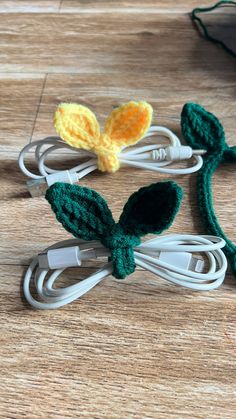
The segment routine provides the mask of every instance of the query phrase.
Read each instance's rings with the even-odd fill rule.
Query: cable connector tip
[[[45,194],[46,191],[48,187],[46,180],[43,176],[42,178],[38,179],[33,179],[26,182],[28,190],[32,198],[33,197],[39,197]]]
[[[63,170],[65,171],[60,171],[53,173],[50,174],[45,177],[44,177],[37,179],[30,180],[27,182],[27,186],[30,193],[32,197],[38,197],[44,195],[48,187],[52,185],[57,182],[60,182],[72,184],[77,182],[78,180],[78,176],[76,172],[72,172],[68,170]]]
[[[196,155],[203,155],[207,153],[207,151],[203,149],[198,149],[200,150],[193,150],[193,154]]]
[[[38,255],[39,269],[64,269],[70,267],[76,267],[81,266],[81,262],[80,251],[79,246],[73,246],[71,247],[67,247],[55,249],[50,249],[46,252],[44,252]]]

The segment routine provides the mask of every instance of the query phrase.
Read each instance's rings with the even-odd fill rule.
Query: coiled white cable
[[[32,193],[32,196],[36,196],[42,193],[42,189],[38,185],[44,183],[49,186],[58,181],[73,183],[78,181],[91,172],[97,169],[97,159],[96,155],[90,152],[74,148],[67,144],[58,137],[47,137],[47,138],[27,144],[20,153],[19,158],[19,166],[22,172],[34,181],[29,182],[29,188]],[[119,155],[119,160],[122,165],[135,167],[164,173],[175,174],[187,174],[195,172],[199,170],[203,163],[201,155],[205,153],[205,150],[193,150],[188,146],[182,146],[178,137],[170,130],[164,127],[158,126],[151,126],[143,139],[159,135],[166,137],[170,144],[154,144],[145,146],[124,148]],[[67,170],[59,170],[53,169],[46,164],[47,158],[62,149],[72,151],[78,155],[78,158],[90,158],[85,162],[81,163]],[[39,174],[30,171],[26,166],[25,159],[28,153],[33,151]],[[175,162],[192,158],[193,157],[195,163],[191,167],[181,168],[173,168],[169,167]]]
[[[159,236],[149,241],[144,242],[134,249],[135,262],[137,266],[141,267],[174,284],[195,290],[204,291],[216,289],[223,283],[227,267],[227,260],[221,249],[225,246],[225,240],[214,236],[184,235],[175,234]],[[61,288],[54,288],[57,279],[67,267],[78,266],[85,260],[109,256],[109,251],[96,241],[88,242],[78,239],[74,239],[57,243],[33,259],[25,275],[23,286],[25,298],[36,309],[55,309],[63,306],[79,298],[112,273],[112,262],[108,263],[92,275],[76,284]],[[39,301],[34,298],[31,292],[31,284],[33,280]],[[198,255],[194,257],[194,253],[205,256],[206,261]]]

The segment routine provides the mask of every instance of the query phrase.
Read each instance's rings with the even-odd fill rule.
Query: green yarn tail
[[[206,26],[198,15],[202,13],[206,13],[214,10],[223,6],[236,6],[236,2],[234,1],[227,1],[223,0],[218,2],[214,5],[210,7],[202,8],[197,8],[193,9],[190,16],[191,16],[192,21],[198,24],[202,31],[206,39],[220,46],[234,57],[236,57],[236,53],[230,48],[222,41],[210,35],[210,34]]]

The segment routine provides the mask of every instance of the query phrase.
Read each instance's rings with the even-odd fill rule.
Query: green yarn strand
[[[203,156],[204,162],[202,167],[198,173],[197,186],[197,198],[200,215],[205,229],[207,233],[215,235],[224,239],[226,244],[223,250],[228,257],[230,261],[233,273],[236,275],[236,247],[225,234],[221,228],[214,211],[211,180],[213,174],[221,162],[230,163],[236,162],[236,146],[230,147],[226,144],[223,128],[217,118],[212,114],[199,105],[193,103],[189,103],[184,105],[181,116],[181,126],[183,135],[187,144],[194,148],[204,148],[208,152]]]
[[[233,147],[228,147],[228,148],[224,150],[223,159],[223,161],[227,163],[231,163],[236,162],[236,146],[231,146]]]
[[[236,276],[236,246],[229,239],[221,228],[218,221],[214,211],[213,203],[211,179],[214,172],[219,165],[221,161],[218,154],[213,154],[205,163],[203,169],[199,172],[198,179],[198,193],[197,197],[199,205],[199,210],[204,227],[209,234],[215,235],[224,239],[226,244],[223,250],[229,259],[231,264],[232,271]]]
[[[193,22],[197,23],[202,30],[204,35],[206,39],[220,46],[234,57],[236,57],[236,53],[230,48],[222,41],[210,35],[210,34],[207,28],[200,17],[198,15],[200,14],[209,12],[223,6],[236,6],[236,2],[234,1],[227,1],[223,0],[218,2],[214,5],[210,7],[202,8],[196,8],[192,10],[191,15],[190,15]]]

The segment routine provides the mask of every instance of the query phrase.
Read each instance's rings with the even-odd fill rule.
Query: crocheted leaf
[[[105,132],[109,137],[112,141],[112,143],[117,145],[120,147],[129,145],[134,144],[140,140],[145,134],[149,128],[151,123],[153,110],[151,106],[145,102],[137,102],[131,101],[113,110],[107,120],[105,126]]]
[[[55,113],[54,120],[54,125],[57,132],[62,139],[66,142],[73,147],[78,148],[82,148],[86,150],[91,150],[94,146],[99,141],[100,135],[100,130],[98,122],[94,113],[90,111],[87,107],[77,104],[61,103],[58,107]]]
[[[45,197],[49,201],[58,221],[62,224],[64,228],[75,236],[84,240],[97,240],[102,238],[107,231],[111,230],[115,224],[114,220],[105,200],[94,190],[76,185],[72,185],[64,183],[56,183],[47,190]]]
[[[137,236],[141,236],[150,233],[158,234],[169,227],[172,223],[179,209],[181,201],[183,195],[182,190],[176,183],[170,181],[166,182],[160,182],[143,188],[131,195],[125,206],[119,222],[123,229],[128,234],[133,234]]]
[[[192,148],[197,149],[205,149],[209,151],[218,151],[223,149],[225,145],[225,141],[224,130],[218,119],[211,113],[207,111],[199,105],[194,103],[188,103],[184,105],[181,115],[181,122],[182,132],[184,137],[186,141]]]

